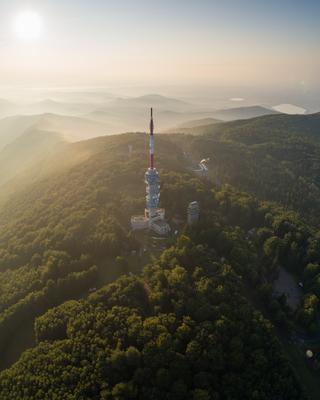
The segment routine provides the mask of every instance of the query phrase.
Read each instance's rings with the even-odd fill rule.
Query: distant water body
[[[274,106],[273,109],[280,112],[288,114],[304,114],[308,111],[307,110],[301,107],[291,104],[281,104]]]

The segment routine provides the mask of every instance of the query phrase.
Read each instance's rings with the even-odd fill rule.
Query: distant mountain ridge
[[[49,155],[56,146],[70,142],[76,142],[87,139],[106,135],[113,129],[106,124],[83,118],[45,113],[47,114],[16,116],[7,118],[0,120],[0,186],[13,179]]]
[[[34,128],[28,130],[12,142],[6,145],[0,152],[0,186],[6,183],[21,173],[34,165],[37,165],[41,160],[46,158],[60,147],[66,143],[63,137],[60,133],[43,131],[39,129],[32,129]]]
[[[181,127],[182,128],[191,128],[208,125],[219,123],[222,121],[212,118],[209,117],[207,118],[200,119],[188,121],[179,125],[177,128]]]
[[[184,101],[177,99],[157,94],[148,94],[143,96],[128,98],[119,98],[109,104],[110,107],[117,106],[134,106],[132,105],[138,106],[160,108],[164,108],[168,109],[173,108],[177,108],[185,107],[191,105]]]
[[[181,100],[156,94],[149,94],[139,97],[123,98],[119,98],[109,103],[103,108],[97,109],[86,117],[104,122],[109,121],[114,125],[120,124],[122,130],[130,131],[130,123],[139,130],[143,130],[148,126],[145,122],[148,114],[148,111],[151,106],[155,109],[157,125],[160,131],[167,130],[172,126],[172,132],[176,132],[180,128],[184,129],[207,125],[219,121],[227,121],[245,119],[272,114],[279,114],[277,111],[260,106],[255,106],[231,108],[218,110],[212,110],[199,107]]]
[[[148,129],[148,116],[150,107],[154,107],[156,118],[156,129],[160,131],[167,130],[171,127],[177,127],[190,121],[211,118],[226,121],[251,118],[264,115],[277,113],[276,111],[257,105],[257,106],[217,109],[212,106],[196,104],[177,98],[155,93],[149,93],[139,96],[123,97],[101,92],[94,93],[79,93],[79,97],[74,93],[65,92],[65,97],[57,91],[49,91],[44,98],[36,96],[33,102],[29,99],[27,103],[23,100],[15,104],[0,99],[0,118],[9,116],[22,115],[57,114],[57,115],[90,119],[106,125],[106,134],[111,134],[135,131],[144,131]],[[203,121],[202,125],[206,125],[214,121]],[[88,138],[94,135],[90,134]]]
[[[0,117],[6,117],[6,116],[11,114],[16,109],[16,105],[9,101],[4,99],[0,99]]]
[[[266,115],[253,118],[231,121],[227,121],[219,124],[215,123],[207,125],[195,126],[192,130],[184,129],[180,129],[180,132],[176,132],[172,129],[172,133],[192,133],[198,135],[204,134],[213,135],[217,138],[231,139],[240,141],[245,140],[256,141],[260,143],[264,141],[269,141],[271,137],[278,139],[282,136],[288,134],[305,136],[306,134],[309,139],[320,140],[320,113],[310,114],[301,114],[293,115],[277,113],[276,114]]]
[[[214,111],[212,114],[214,118],[224,121],[227,121],[254,118],[266,115],[279,114],[279,112],[262,106],[257,105],[255,106],[241,107],[231,108]]]
[[[72,102],[60,101],[49,98],[35,102],[17,107],[17,114],[24,114],[28,115],[49,113],[54,114],[73,116],[81,116],[89,112],[94,110],[97,106],[95,104],[76,102]]]
[[[0,120],[0,150],[6,145],[13,141],[13,140],[32,128],[35,130],[50,131],[58,132],[64,136],[67,141],[76,141],[108,134],[113,128],[107,124],[80,117],[61,115],[50,113],[43,113],[45,114],[27,115],[19,115],[5,118]]]
[[[224,109],[208,112],[206,117],[198,119],[193,120],[189,120],[175,126],[173,126],[165,130],[165,133],[184,133],[197,134],[211,129],[211,126],[214,126],[218,123],[226,123],[232,121],[238,121],[261,117],[267,115],[276,115],[281,113],[261,106],[250,106],[248,107],[241,107]]]
[[[222,123],[222,121],[210,117],[206,118],[205,118],[187,121],[177,125],[173,127],[163,131],[163,133],[187,133],[191,134],[195,133],[196,135],[199,130],[201,133],[201,129],[207,126],[209,126],[217,124]]]

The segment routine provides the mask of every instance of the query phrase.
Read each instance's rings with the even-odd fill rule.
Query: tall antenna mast
[[[151,111],[150,128],[150,150],[149,148],[150,154],[150,169],[154,169],[154,129],[153,114],[153,110],[151,107]]]
[[[133,229],[144,229],[148,228],[160,235],[167,235],[170,231],[170,227],[165,219],[165,211],[163,208],[159,208],[160,194],[160,183],[159,174],[154,164],[154,133],[153,110],[151,107],[150,124],[149,149],[149,167],[145,173],[146,195],[146,199],[145,216],[131,216],[131,224]]]

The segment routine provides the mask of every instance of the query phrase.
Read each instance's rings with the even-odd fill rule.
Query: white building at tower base
[[[166,235],[170,233],[171,229],[169,225],[165,219],[165,208],[158,208],[152,217],[149,216],[149,210],[145,208],[145,215],[136,215],[131,217],[131,226],[132,230],[144,230],[149,229],[159,235]]]

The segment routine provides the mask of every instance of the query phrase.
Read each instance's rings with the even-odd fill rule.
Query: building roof
[[[157,220],[151,223],[154,225],[158,225],[160,227],[164,227],[168,226],[167,222],[162,220]]]
[[[135,215],[131,217],[131,221],[145,221],[149,219],[143,215]]]

